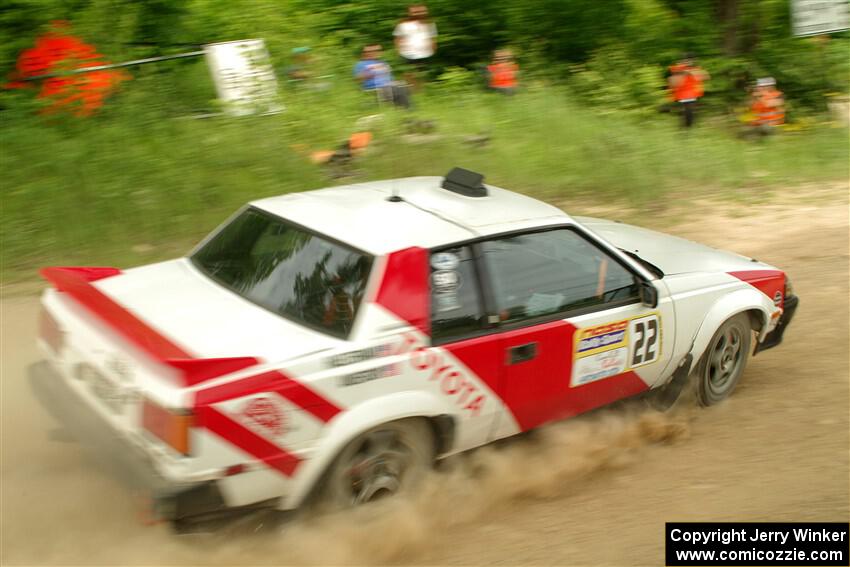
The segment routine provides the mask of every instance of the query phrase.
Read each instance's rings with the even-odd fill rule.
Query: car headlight
[[[786,298],[790,297],[794,295],[794,290],[793,285],[790,278],[786,274],[785,281],[785,290],[784,295]]]

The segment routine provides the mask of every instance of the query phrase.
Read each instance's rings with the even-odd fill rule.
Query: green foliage
[[[483,81],[476,75],[474,71],[461,67],[449,67],[438,77],[439,85],[445,92],[462,92],[471,89]]]
[[[157,75],[140,76],[102,113],[85,122],[70,118],[36,117],[26,112],[7,112],[0,136],[0,167],[5,172],[2,197],[4,221],[1,225],[3,279],[30,277],[37,266],[52,263],[114,264],[128,266],[181,254],[243,202],[261,197],[343,183],[404,176],[439,174],[458,164],[485,173],[489,182],[555,201],[583,194],[597,199],[626,198],[638,203],[663,201],[667,191],[722,188],[735,192],[782,183],[847,178],[847,130],[819,128],[783,135],[762,144],[739,141],[724,128],[704,125],[692,132],[679,132],[674,116],[648,120],[627,114],[590,111],[564,88],[531,85],[513,98],[470,87],[471,72],[454,68],[445,79],[449,86],[434,86],[416,98],[415,113],[377,107],[374,98],[358,91],[346,77],[326,91],[285,91],[286,112],[263,117],[193,119],[174,111],[171,93],[156,89]],[[335,182],[329,170],[312,164],[307,157],[314,150],[334,149],[354,131],[359,118],[377,113],[384,117],[369,127],[375,137],[370,153],[356,160],[349,177]],[[405,120],[411,116],[435,121],[438,139],[413,143],[405,138]],[[469,144],[467,137],[485,133],[491,141],[483,147]]]
[[[573,66],[569,84],[581,100],[589,101],[594,105],[614,111],[630,110],[646,113],[653,113],[666,101],[664,72],[657,66],[643,65],[629,58],[627,49],[620,45],[612,44],[596,51],[586,64]]]
[[[490,59],[493,49],[509,46],[515,49],[525,77],[538,77],[557,82],[568,81],[593,104],[619,109],[632,109],[658,103],[657,84],[665,69],[685,51],[694,52],[714,79],[707,86],[707,107],[726,111],[747,98],[746,87],[758,76],[773,75],[796,108],[810,112],[824,110],[824,93],[848,91],[850,33],[835,34],[825,43],[791,37],[788,0],[525,0],[430,0],[427,4],[439,29],[438,50],[432,75],[457,75],[457,68],[477,70]],[[400,63],[392,49],[392,31],[408,4],[397,0],[161,0],[7,0],[0,14],[0,75],[9,73],[19,52],[30,45],[51,19],[70,19],[76,31],[113,61],[185,51],[206,43],[260,37],[266,41],[275,66],[283,69],[290,60],[292,47],[311,45],[320,73],[348,74],[364,43],[381,43],[393,65]],[[169,82],[183,71],[178,64],[156,66]]]
[[[438,52],[430,69],[436,80],[415,96],[415,117],[437,121],[438,141],[405,143],[405,113],[375,106],[375,99],[357,90],[350,71],[364,43],[381,42],[397,71],[402,70],[392,49],[392,31],[407,3],[392,0],[5,0],[0,15],[0,76],[7,77],[21,51],[31,46],[52,19],[70,20],[74,31],[112,62],[189,51],[207,43],[259,37],[265,39],[276,70],[289,64],[293,47],[312,46],[314,73],[322,76],[328,90],[313,90],[286,83],[280,91],[287,111],[275,116],[195,118],[216,110],[215,95],[204,60],[190,59],[130,68],[131,77],[95,118],[44,116],[32,91],[0,89],[0,167],[4,172],[0,262],[6,278],[30,273],[37,264],[59,262],[134,264],[172,256],[202,236],[232,210],[249,199],[324,186],[335,182],[308,158],[310,151],[334,149],[355,130],[358,118],[379,113],[384,118],[369,127],[375,137],[371,153],[357,161],[351,181],[440,173],[458,164],[485,172],[490,182],[555,200],[578,194],[658,202],[669,191],[720,187],[735,193],[774,184],[847,177],[847,130],[819,126],[826,93],[848,93],[850,33],[835,34],[827,41],[791,38],[787,0],[488,0],[431,0],[427,2],[439,29]],[[789,99],[789,119],[812,126],[757,144],[739,141],[730,130],[734,122],[719,117],[746,102],[748,84],[766,74],[775,77]],[[685,51],[693,51],[711,75],[697,131],[679,132],[675,117],[654,114],[666,102],[665,69]],[[497,47],[513,48],[522,69],[520,94],[512,98],[485,92],[481,70]],[[468,142],[470,135],[491,140],[484,148]]]
[[[772,39],[765,41],[764,45],[756,54],[755,65],[776,78],[788,97],[798,107],[805,107],[815,110],[823,110],[824,100],[823,95],[832,92],[848,93],[848,77],[850,77],[850,57],[848,57],[848,41],[844,39],[833,39],[824,41],[821,37],[794,40]]]

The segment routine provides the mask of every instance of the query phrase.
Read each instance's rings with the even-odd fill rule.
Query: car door
[[[656,287],[660,296],[657,307],[648,307],[641,302],[639,289],[642,281],[636,269],[571,226],[505,235],[479,242],[481,270],[487,290],[488,310],[491,320],[498,320],[498,349],[502,367],[498,392],[524,431],[550,421],[575,415],[646,390],[661,377],[670,359],[674,321],[672,307],[663,285]]]

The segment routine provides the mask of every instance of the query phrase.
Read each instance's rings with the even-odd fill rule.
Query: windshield
[[[346,337],[350,331],[366,286],[372,262],[371,257],[301,228],[272,215],[250,207],[237,216],[192,256],[191,260],[203,273],[251,302],[292,320],[338,337]]]

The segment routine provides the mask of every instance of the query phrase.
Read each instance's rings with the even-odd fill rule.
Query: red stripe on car
[[[778,292],[781,300],[778,306],[784,308],[784,301],[785,273],[780,270],[747,270],[730,272],[729,274],[749,284],[762,292],[774,302]]]
[[[412,247],[389,254],[382,279],[375,302],[427,335],[430,335],[430,301],[428,265],[428,251],[419,247]]]
[[[68,294],[102,321],[114,329],[135,345],[159,361],[164,361],[171,358],[178,359],[194,358],[191,354],[153,329],[99,290],[91,285],[85,268],[48,267],[41,270],[41,275],[55,286],[57,290]]]
[[[123,273],[120,269],[112,267],[50,267],[42,270],[41,274],[48,279],[47,273],[54,274],[58,271],[66,274],[70,274],[78,277],[88,282],[96,281]],[[62,288],[58,291],[64,291]]]
[[[53,284],[58,291],[69,295],[94,315],[155,360],[178,370],[185,386],[190,386],[258,364],[258,359],[251,357],[219,358],[200,359],[158,332],[98,289],[92,286],[90,282],[122,273],[118,269],[103,267],[49,267],[41,270],[41,275]]]
[[[207,406],[229,400],[263,392],[274,392],[310,413],[323,422],[327,422],[342,411],[339,407],[306,386],[290,378],[277,369],[269,371],[206,389],[199,390],[196,395],[195,407]]]
[[[181,371],[185,386],[191,386],[259,364],[259,359],[252,357],[234,357],[229,358],[183,359],[166,359],[165,363]]]
[[[292,476],[300,463],[300,458],[266,439],[212,407],[202,407],[196,415],[205,427],[218,436],[267,464],[287,476]]]

